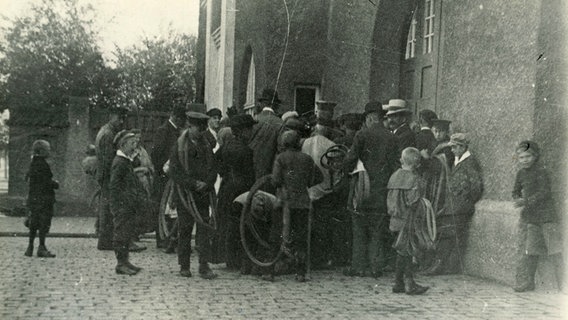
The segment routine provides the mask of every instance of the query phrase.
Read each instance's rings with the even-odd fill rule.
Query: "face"
[[[524,151],[517,154],[518,160],[519,163],[522,168],[530,168],[535,162],[537,158],[530,152],[526,151]]]
[[[189,122],[187,124],[187,129],[189,134],[191,135],[195,135],[199,133],[200,131],[200,126],[197,125],[193,123]]]
[[[393,130],[397,128],[402,125],[405,121],[405,117],[399,114],[392,114],[387,117],[388,124],[390,129]]]
[[[456,156],[456,157],[461,158],[466,151],[467,151],[467,147],[462,145],[452,145],[451,148],[452,153]]]
[[[187,124],[187,120],[185,117],[181,117],[173,116],[172,118],[172,122],[179,128],[186,128]]]
[[[126,140],[121,148],[123,152],[127,155],[131,155],[134,151],[137,145],[137,139],[135,138],[131,138],[127,140]]]
[[[439,127],[433,127],[432,130],[432,132],[434,136],[437,141],[442,141],[446,138],[447,134],[447,132],[438,128]]]
[[[215,116],[208,118],[208,125],[212,130],[216,131],[220,129],[220,117],[216,116]]]

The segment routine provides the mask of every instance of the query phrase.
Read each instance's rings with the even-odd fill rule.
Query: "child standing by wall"
[[[402,151],[401,160],[401,167],[390,178],[388,184],[387,207],[391,218],[389,227],[391,231],[398,233],[396,240],[393,246],[397,253],[395,272],[395,284],[392,289],[393,293],[405,293],[409,295],[419,295],[425,293],[430,287],[418,285],[414,280],[413,259],[424,250],[433,248],[433,239],[425,237],[426,215],[431,208],[429,201],[423,198],[424,190],[424,184],[416,171],[421,161],[420,150],[409,146]]]
[[[512,194],[515,206],[521,208],[519,248],[521,256],[518,262],[516,272],[516,285],[513,291],[520,292],[533,291],[535,287],[534,279],[538,264],[539,256],[546,255],[551,256],[555,264],[556,277],[561,291],[563,273],[561,253],[562,245],[560,228],[557,215],[554,209],[551,194],[551,187],[548,172],[539,164],[540,151],[537,143],[530,141],[522,141],[515,149],[520,169],[517,173]]]
[[[49,231],[53,214],[53,206],[55,202],[55,191],[59,186],[58,182],[52,179],[53,175],[51,170],[46,160],[50,154],[50,143],[44,140],[36,140],[32,145],[32,161],[27,176],[29,180],[29,190],[27,204],[31,214],[29,225],[30,232],[29,235],[29,243],[25,255],[29,257],[33,256],[34,242],[37,233],[39,232],[40,244],[37,252],[37,256],[51,258],[56,256],[48,250],[45,245],[45,240],[46,236]]]

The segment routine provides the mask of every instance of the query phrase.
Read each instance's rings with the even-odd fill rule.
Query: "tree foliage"
[[[180,34],[170,30],[167,38],[144,39],[141,45],[131,47],[121,50],[117,48],[116,53],[117,69],[121,84],[118,91],[117,100],[119,104],[144,110],[167,111],[176,103],[190,103],[194,98],[196,58],[195,54],[196,38],[190,35]]]
[[[80,5],[77,0],[43,0],[33,3],[27,15],[9,20],[9,26],[2,29],[3,36],[0,46],[0,96],[3,100],[0,104],[14,110],[21,108],[45,109],[57,109],[66,105],[68,96],[73,95],[90,97],[95,104],[98,100],[104,101],[104,96],[111,94],[112,89],[107,78],[112,77],[105,66],[101,53],[96,44],[97,34],[93,27],[94,7],[87,5]]]

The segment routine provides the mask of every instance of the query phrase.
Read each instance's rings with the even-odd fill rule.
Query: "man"
[[[116,154],[116,149],[113,143],[113,139],[119,131],[123,129],[125,122],[128,110],[120,107],[110,108],[110,119],[107,124],[103,125],[97,134],[95,141],[95,148],[97,159],[97,163],[96,178],[101,190],[99,207],[98,224],[98,239],[97,248],[100,250],[113,250],[112,238],[113,230],[112,216],[109,206],[109,190],[110,174],[112,162]]]
[[[343,136],[343,132],[337,129],[336,130],[336,125],[333,119],[334,113],[334,109],[337,104],[336,102],[331,101],[318,100],[316,103],[316,108],[315,112],[316,118],[316,124],[314,127],[312,134],[322,135],[334,142]]]
[[[261,110],[256,116],[257,123],[253,128],[251,139],[248,145],[253,151],[253,156],[255,171],[255,179],[258,179],[272,172],[272,167],[277,151],[278,139],[283,123],[282,119],[276,115],[275,111],[281,102],[278,98],[277,91],[270,89],[264,89],[259,100]]]
[[[155,168],[156,176],[154,181],[153,194],[153,199],[155,206],[154,211],[156,215],[155,220],[156,243],[158,248],[168,248],[168,252],[173,253],[176,243],[175,241],[171,241],[171,247],[168,242],[160,237],[158,222],[158,218],[159,208],[165,186],[169,179],[168,175],[164,171],[164,165],[168,160],[173,146],[181,133],[185,128],[187,124],[186,112],[187,108],[181,104],[177,104],[172,108],[169,119],[164,124],[157,128],[154,138],[153,145],[150,155]],[[173,226],[174,220],[170,221]]]
[[[450,169],[453,167],[454,157],[450,147],[448,144],[450,140],[450,127],[451,121],[438,119],[439,120],[433,120],[432,125],[432,132],[436,140],[436,146],[432,153],[434,156],[438,155],[442,157],[443,156],[447,164]]]
[[[198,270],[201,277],[205,279],[212,279],[217,276],[209,267],[210,252],[209,229],[209,208],[211,196],[217,174],[213,152],[208,142],[204,136],[207,126],[208,116],[202,113],[190,111],[186,114],[188,118],[188,128],[182,134],[174,145],[170,158],[170,175],[175,183],[175,189],[173,201],[178,211],[178,226],[179,230],[178,249],[178,262],[180,266],[180,275],[184,277],[191,277],[190,267],[191,243],[193,226],[197,223],[196,240],[199,257],[199,266]]]
[[[207,123],[208,127],[204,135],[215,153],[218,148],[217,138],[217,134],[221,128],[220,123],[222,115],[222,111],[217,108],[212,108],[205,113],[209,118]]]
[[[412,114],[405,101],[400,99],[391,99],[389,102],[388,109],[386,115],[388,122],[389,128],[393,134],[397,137],[398,141],[399,150],[398,154],[407,147],[416,147],[415,135],[409,125],[409,121]]]
[[[449,144],[455,157],[454,166],[449,176],[449,189],[450,207],[446,211],[439,214],[436,221],[438,233],[437,253],[436,258],[432,266],[425,274],[429,275],[450,274],[462,272],[468,233],[470,221],[475,211],[475,203],[481,198],[483,191],[483,182],[479,164],[469,150],[469,141],[464,133],[457,133],[452,135]]]
[[[365,196],[359,197],[360,201],[356,206],[352,217],[353,223],[353,237],[352,266],[344,272],[348,275],[370,275],[377,278],[382,274],[379,263],[379,258],[381,249],[385,250],[392,243],[381,243],[388,231],[388,225],[389,221],[386,208],[387,186],[388,180],[398,165],[399,154],[395,137],[385,129],[382,123],[382,106],[374,104],[368,104],[365,108],[365,120],[366,126],[357,133],[345,161],[346,172],[352,172],[360,160],[368,179],[369,190]]]
[[[420,151],[422,155],[430,156],[436,145],[436,140],[433,133],[431,129],[433,124],[433,120],[435,120],[438,118],[435,112],[428,109],[424,109],[419,112],[419,123],[421,128],[419,132],[416,136],[416,148]]]

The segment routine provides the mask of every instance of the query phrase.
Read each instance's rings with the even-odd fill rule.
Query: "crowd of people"
[[[469,225],[483,191],[482,173],[466,133],[450,133],[450,121],[441,119],[430,109],[421,110],[413,122],[413,113],[403,99],[393,99],[386,105],[376,102],[366,103],[363,113],[346,113],[334,119],[334,102],[318,100],[315,114],[306,116],[293,111],[278,114],[280,103],[276,90],[265,89],[252,115],[234,112],[224,116],[220,109],[200,110],[193,105],[175,106],[168,120],[155,131],[153,147],[148,153],[140,143],[140,130],[124,130],[126,109],[113,109],[110,121],[101,128],[95,140],[94,153],[85,163],[86,171],[95,175],[101,190],[97,229],[99,250],[114,250],[117,259],[116,274],[136,275],[141,269],[129,261],[129,252],[145,250],[144,246],[136,243],[140,235],[155,231],[157,246],[167,253],[177,253],[181,277],[191,277],[192,233],[195,225],[195,246],[198,256],[198,274],[209,280],[216,277],[209,264],[225,263],[228,270],[255,275],[272,282],[279,273],[295,273],[297,281],[304,282],[310,269],[341,268],[346,276],[381,277],[386,272],[394,272],[393,293],[422,294],[429,289],[414,282],[415,271],[430,276],[463,272]],[[516,292],[535,290],[534,277],[539,254],[557,256],[559,277],[561,273],[561,247],[557,216],[552,208],[547,174],[537,162],[541,152],[534,141],[523,141],[516,149],[520,165],[513,192],[516,206],[522,207],[520,249],[525,253],[518,264]],[[31,257],[36,230],[41,235],[38,256],[56,256],[45,248],[45,239],[53,209],[53,189],[57,187],[43,159],[49,154],[49,143],[39,142],[34,145],[34,158],[30,172],[30,209],[34,218],[40,212],[49,212],[49,219],[31,219],[30,242],[26,255]],[[255,244],[254,237],[239,229],[243,208],[250,211],[270,249]],[[285,253],[273,264],[260,266],[251,256],[274,257],[279,250]],[[162,220],[170,234],[159,232],[159,210],[168,211]],[[267,182],[265,187],[247,196],[260,180]],[[37,201],[37,187],[46,196]]]

